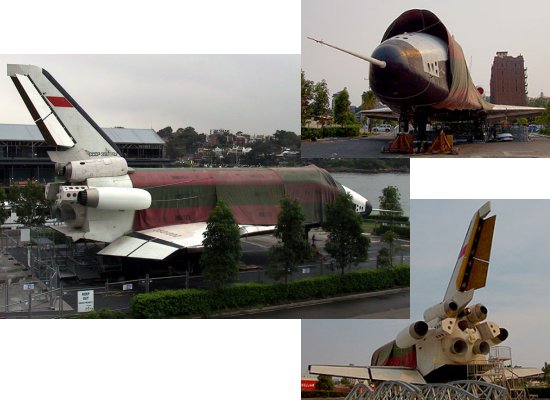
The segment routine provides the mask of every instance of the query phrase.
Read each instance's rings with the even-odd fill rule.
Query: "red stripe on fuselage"
[[[46,96],[46,97],[51,104],[55,107],[67,107],[71,108],[73,107],[71,103],[64,97],[50,96]]]

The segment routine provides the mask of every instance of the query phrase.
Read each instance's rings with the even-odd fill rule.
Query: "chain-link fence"
[[[132,297],[136,294],[168,289],[197,288],[206,288],[207,284],[198,273],[172,271],[162,274],[132,274],[132,279],[118,280],[101,277],[96,255],[98,250],[97,245],[88,243],[73,243],[61,234],[48,227],[28,230],[6,230],[0,233],[1,258],[8,271],[16,271],[0,276],[0,317],[21,318],[38,318],[65,317],[78,313],[79,305],[83,307],[79,292],[92,292],[94,310],[106,309],[127,312],[130,308]],[[313,260],[288,273],[287,278],[289,282],[305,278],[341,273],[334,260],[318,251]],[[267,262],[264,260],[260,263],[242,264],[238,277],[237,282],[275,283],[274,279]],[[367,261],[351,267],[344,272],[377,267],[377,251],[371,251]],[[408,262],[410,251],[406,248],[392,257],[394,264]],[[284,280],[284,274],[279,274],[279,281]]]

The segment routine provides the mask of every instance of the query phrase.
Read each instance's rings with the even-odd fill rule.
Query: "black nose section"
[[[419,50],[403,40],[394,40],[390,39],[377,47],[371,56],[386,62],[386,67],[382,68],[372,65],[370,71],[370,82],[372,90],[380,97],[391,104],[394,101],[401,101],[413,98],[423,92],[426,88],[426,78],[422,62],[422,57]]]
[[[366,216],[370,215],[370,214],[372,211],[373,207],[369,200],[367,200],[365,204],[365,212],[364,212]]]
[[[385,42],[378,46],[373,52],[372,57],[386,62],[386,68],[377,67],[373,69],[379,69],[388,72],[388,67],[391,71],[391,73],[407,73],[409,69],[409,57],[415,55],[416,50],[409,44],[394,40]]]

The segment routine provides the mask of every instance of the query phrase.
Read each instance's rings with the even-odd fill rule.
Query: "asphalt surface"
[[[318,140],[314,142],[306,141],[301,141],[301,157],[306,159],[325,158],[409,158],[409,154],[403,154],[381,153],[382,147],[387,147],[389,143],[393,140],[393,136],[387,135],[376,136],[355,138],[330,138]]]
[[[410,293],[408,289],[394,293],[377,295],[366,297],[354,296],[350,296],[336,300],[311,302],[303,305],[300,304],[273,310],[260,310],[224,317],[228,318],[274,319],[347,319],[351,318],[362,319],[409,319],[410,315]]]
[[[330,138],[319,140],[315,142],[301,141],[301,152],[302,158],[310,159],[317,158],[376,158],[397,157],[404,158],[415,157],[492,158],[531,158],[550,157],[550,137],[531,133],[529,142],[494,142],[466,143],[455,145],[458,154],[454,155],[444,154],[399,154],[381,153],[381,148],[387,145],[394,138],[390,135],[384,134],[365,138]]]

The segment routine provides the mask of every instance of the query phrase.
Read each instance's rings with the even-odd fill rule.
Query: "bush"
[[[550,387],[528,387],[527,389],[529,396],[534,395],[538,396],[538,398],[543,398],[547,399],[550,398]]]
[[[409,217],[407,216],[402,216],[394,215],[396,216],[376,215],[369,215],[363,219],[370,221],[379,221],[377,220],[384,221],[389,221],[391,220],[395,222],[399,222],[408,223],[409,221]]]
[[[347,394],[347,392],[334,391],[314,390],[309,390],[307,391],[302,391],[301,393],[301,397],[302,399],[307,398],[344,398]]]
[[[96,312],[95,310],[90,312],[78,314],[76,318],[85,319],[122,319],[127,318],[127,314],[123,312],[119,311],[114,311],[104,308]]]
[[[406,239],[410,239],[410,227],[408,226],[385,225],[379,225],[374,228],[372,233],[375,235],[381,236],[386,232],[390,230],[392,230],[401,238]]]
[[[131,308],[131,315],[136,318],[166,318],[198,315],[203,316],[208,316],[216,312],[281,304],[289,302],[323,298],[352,293],[359,293],[387,289],[397,286],[409,286],[410,270],[408,266],[404,265],[392,268],[382,269],[372,269],[340,275],[325,276],[317,278],[308,278],[286,284],[261,284],[255,283],[237,284],[218,292],[194,289],[171,290],[159,291],[147,294],[139,294],[133,297]]]
[[[358,125],[350,125],[352,126],[336,127],[328,127],[320,129],[306,128],[301,128],[301,140],[315,140],[320,138],[335,137],[352,137],[359,136],[360,134]]]

